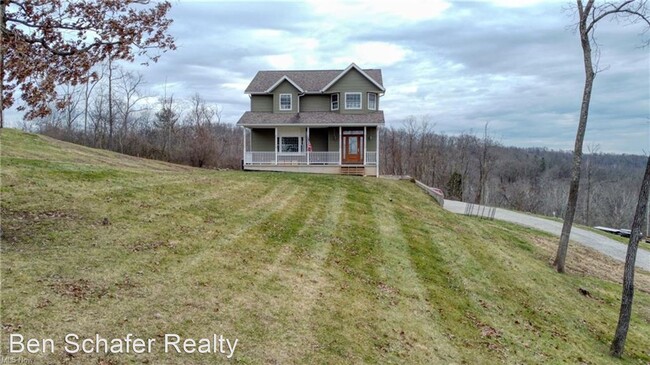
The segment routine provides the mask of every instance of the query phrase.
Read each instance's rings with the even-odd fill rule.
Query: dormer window
[[[355,109],[362,109],[362,93],[360,92],[347,92],[349,93],[345,93],[345,108],[354,110]]]
[[[284,111],[288,111],[292,110],[292,95],[290,94],[280,94],[279,97],[279,110]]]
[[[377,108],[377,94],[375,93],[368,93],[368,109],[371,110],[376,110]]]
[[[331,95],[331,109],[332,111],[339,110],[339,94],[337,93]]]

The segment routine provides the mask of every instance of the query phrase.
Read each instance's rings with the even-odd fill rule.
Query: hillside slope
[[[68,333],[116,338],[132,333],[139,337],[161,339],[167,332],[194,339],[219,334],[240,340],[231,362],[239,364],[343,364],[358,363],[397,364],[500,363],[646,363],[650,361],[650,274],[638,271],[634,312],[624,360],[615,361],[607,355],[619,308],[621,265],[582,247],[570,247],[569,275],[556,275],[548,263],[556,240],[541,233],[500,222],[471,219],[446,212],[410,182],[367,178],[271,173],[218,172],[194,169],[94,150],[12,130],[0,130],[2,239],[1,352],[7,354],[7,334],[20,333],[26,337],[62,339]],[[211,364],[227,358],[218,354],[169,354],[159,348],[144,354],[116,354],[68,355],[59,347],[53,355],[23,355],[37,363],[92,363]],[[580,295],[579,288],[587,289],[590,295]]]

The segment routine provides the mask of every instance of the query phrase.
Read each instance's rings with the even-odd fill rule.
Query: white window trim
[[[290,93],[282,93],[280,94],[279,95],[279,110],[282,111],[290,111],[293,109],[292,98],[292,94]],[[289,96],[289,108],[287,109],[282,107],[282,97],[284,96]]]
[[[368,99],[367,104],[368,110],[377,110],[377,95],[378,94],[369,92],[367,95],[368,95]],[[370,99],[371,95],[373,95],[375,96],[374,107],[371,107]]]
[[[333,93],[335,94],[331,94],[330,98],[330,102],[331,110],[334,111],[339,110],[340,106],[340,98],[338,93]],[[335,109],[333,105],[334,102],[333,99],[336,95],[336,101],[337,105]]]
[[[346,92],[344,101],[345,103],[345,109],[350,110],[359,110],[363,109],[363,103],[362,92]],[[353,94],[359,95],[359,107],[357,108],[348,108],[347,100],[347,96],[350,95],[355,95]]]

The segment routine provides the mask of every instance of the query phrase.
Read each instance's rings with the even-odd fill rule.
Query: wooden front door
[[[343,164],[363,164],[363,136],[357,135],[343,135],[343,156],[342,160]]]

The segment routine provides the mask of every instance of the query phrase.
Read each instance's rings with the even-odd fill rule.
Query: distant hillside
[[[124,337],[127,333],[160,340],[167,332],[197,338],[220,334],[239,341],[231,362],[242,364],[337,364],[570,363],[612,364],[608,349],[618,314],[622,265],[585,248],[571,246],[569,253],[569,275],[556,275],[548,262],[557,241],[547,235],[501,222],[472,219],[445,212],[411,182],[370,178],[274,173],[217,172],[140,159],[3,128],[0,133],[2,253],[1,352],[6,355],[8,333],[20,333],[27,337],[62,339],[67,332],[85,336]],[[226,359],[220,354],[166,354],[159,348],[148,354],[65,354],[61,349],[45,356],[21,355],[34,363],[89,363],[212,364]],[[639,271],[633,316],[624,359],[614,363],[636,364],[650,362],[650,273]]]
[[[572,152],[533,148],[505,147],[492,137],[467,134],[452,136],[435,133],[431,124],[427,125],[414,123],[401,128],[385,128],[382,137],[382,171],[388,174],[409,174],[430,185],[442,188],[448,197],[466,202],[479,203],[563,218],[566,205],[573,158]],[[580,190],[576,216],[576,222],[591,226],[600,225],[621,228],[630,228],[646,160],[645,156],[607,154],[599,152],[598,146],[585,145],[584,150]]]

